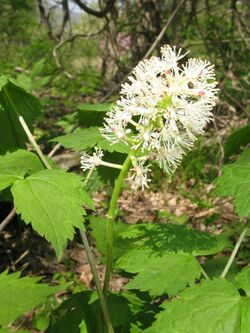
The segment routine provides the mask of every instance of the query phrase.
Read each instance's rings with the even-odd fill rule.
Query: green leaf
[[[73,133],[58,137],[57,137],[50,141],[59,142],[63,147],[67,148],[72,149],[76,151],[81,151],[96,146],[99,140],[103,138],[100,132],[98,127],[91,127],[89,128],[81,129]]]
[[[112,144],[110,142],[103,138],[98,127],[88,127],[90,128],[80,129],[73,133],[58,137],[50,140],[54,142],[59,142],[63,147],[77,151],[82,151],[96,146],[102,149],[111,153],[115,152],[128,154],[130,151],[130,147],[123,142]]]
[[[96,246],[99,251],[105,256],[106,254],[106,219],[102,217],[90,216],[89,221],[90,219],[91,234],[95,241]],[[120,234],[126,230],[127,230],[128,226],[120,221],[114,223],[113,228],[113,259],[115,259],[121,256],[129,247],[129,241],[121,238]]]
[[[46,333],[63,333],[67,332],[72,333],[80,333],[82,324],[84,322],[88,332],[97,332],[100,310],[100,306],[96,292],[85,291],[83,292],[74,294],[69,299],[64,302],[55,310],[53,315],[54,319]],[[113,325],[116,329],[116,332],[120,332],[119,328],[123,328],[129,325],[132,318],[132,313],[129,306],[129,301],[121,295],[117,294],[109,294],[107,298],[107,303]]]
[[[0,92],[3,86],[4,87],[8,82],[8,77],[4,75],[0,75]]]
[[[156,320],[151,327],[143,331],[146,333],[199,333],[203,332],[210,333],[247,333],[249,330],[241,330],[241,323],[244,319],[245,315],[241,310],[242,304],[242,300],[236,288],[231,283],[224,280],[215,280],[206,282],[199,286],[195,286],[187,289],[179,295],[178,299],[164,302],[162,306],[164,310],[156,316]]]
[[[81,207],[85,205],[93,209],[93,203],[90,197],[83,189],[83,185],[80,177],[74,174],[67,173],[61,170],[44,170],[22,180],[17,181],[11,188],[14,199],[14,204],[18,213],[27,224],[31,223],[33,229],[43,236],[51,243],[55,250],[58,257],[60,257],[68,239],[72,240],[74,233],[74,227],[81,229],[83,226],[83,215],[86,211]]]
[[[111,153],[115,152],[128,154],[129,153],[131,149],[130,146],[129,146],[122,142],[117,143],[113,144],[107,140],[102,138],[98,143],[97,146],[104,150],[105,150]]]
[[[46,332],[49,333],[63,333],[67,332],[74,333],[80,333],[80,329],[79,326],[83,320],[87,323],[87,319],[90,314],[89,308],[88,304],[91,298],[91,291],[86,291],[84,292],[75,294],[65,301],[54,311],[53,315],[53,319],[50,326]]]
[[[249,142],[250,144],[250,125],[249,125],[242,127],[232,133],[227,139],[224,146],[225,160],[229,160],[228,159],[231,155],[236,154],[239,152],[241,147],[245,147]]]
[[[245,291],[248,296],[250,296],[250,266],[246,267],[244,267],[241,272],[237,275],[235,279],[237,282],[237,286]]]
[[[157,253],[161,255],[172,252],[190,254],[194,256],[203,255],[208,255],[220,252],[229,243],[222,237],[220,237],[203,232],[180,225],[172,224],[139,224],[128,227],[130,228],[120,236],[123,238],[128,238],[139,248],[150,250],[152,254]]]
[[[4,156],[0,156],[0,191],[12,185],[16,181],[22,179],[27,175],[44,169],[43,165],[37,155],[28,151],[24,150],[18,150],[12,153],[8,153]]]
[[[137,326],[133,324],[131,324],[131,326],[130,333],[141,333],[144,331],[141,329]]]
[[[32,69],[31,74],[32,78],[36,78],[34,77],[41,75],[43,72],[45,65],[45,59],[43,58],[41,59],[34,64]]]
[[[235,163],[228,165],[223,167],[222,172],[222,176],[218,177],[216,183],[217,187],[215,193],[216,195],[221,196],[233,196],[233,201],[237,212],[240,217],[250,217],[250,149],[248,149],[242,153]]]
[[[41,279],[36,277],[26,277],[20,278],[20,272],[10,274],[6,271],[0,274],[0,300],[1,298],[0,307],[0,325],[6,325],[16,320],[19,316],[44,302],[48,296],[62,289],[61,287],[51,287],[46,284],[40,284],[36,283]]]
[[[18,147],[20,148],[25,147],[25,142],[27,142],[27,137],[22,128],[19,122],[18,118],[21,114],[23,117],[31,131],[33,131],[33,122],[42,116],[40,103],[37,98],[32,95],[28,93],[22,88],[18,86],[11,81],[6,78],[2,78],[0,86],[0,104],[2,108],[0,106],[0,128],[1,138],[0,155],[8,151]]]
[[[170,254],[166,254],[162,256],[156,254],[154,255],[149,251],[134,249],[122,257],[118,260],[117,267],[123,269],[128,272],[134,273],[138,273],[133,280],[126,285],[126,288],[131,289],[138,289],[142,291],[148,291],[153,296],[158,296],[167,293],[170,297],[176,294],[181,290],[182,290],[189,284],[193,284],[195,280],[200,277],[200,266],[196,259],[192,255]]]
[[[243,297],[241,304],[242,302],[241,312],[242,310],[241,321],[241,329],[240,333],[247,333],[249,332],[250,322],[250,302],[248,297],[248,299],[244,299]]]
[[[80,125],[85,127],[96,126],[102,126],[103,122],[105,116],[107,111],[111,110],[113,108],[114,104],[110,103],[103,103],[89,104],[85,103],[85,104],[78,106],[77,110],[78,112],[78,117],[79,123]]]
[[[126,251],[124,255],[117,260],[117,267],[131,273],[137,274],[132,281],[125,286],[131,289],[138,289],[142,291],[149,291],[150,294],[156,296],[166,293],[171,296],[184,289],[187,285],[195,282],[200,276],[200,268],[199,264],[194,256],[210,254],[218,252],[225,246],[224,241],[221,241],[215,236],[192,229],[189,229],[183,226],[167,224],[162,225],[152,224],[139,224],[130,227],[119,236],[123,238],[129,239],[134,248]]]
[[[32,333],[31,331],[23,330],[23,329],[16,331],[18,330],[13,330],[9,328],[0,328],[0,333]]]

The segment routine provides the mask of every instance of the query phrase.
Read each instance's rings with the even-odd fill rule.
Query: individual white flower
[[[94,151],[93,155],[89,155],[86,153],[83,154],[81,158],[81,167],[83,170],[84,171],[91,169],[94,167],[98,166],[102,164],[103,151],[99,148],[95,147],[95,153]]]
[[[139,188],[140,188],[144,189],[145,187],[148,188],[148,184],[151,180],[148,177],[148,175],[151,170],[149,165],[145,165],[145,164],[147,160],[146,158],[141,158],[135,159],[137,158],[132,158],[132,163],[133,167],[130,171],[131,173],[131,177],[128,178],[128,179],[131,184],[131,188],[135,190]]]
[[[184,74],[189,80],[205,81],[210,80],[215,80],[214,66],[209,63],[208,61],[204,61],[200,59],[192,58],[188,60],[186,64],[182,66]]]
[[[184,151],[179,147],[175,147],[167,150],[165,149],[160,149],[157,153],[155,157],[156,160],[161,168],[166,172],[170,174],[170,173],[174,172],[174,171],[178,166],[180,164],[184,154]]]
[[[182,49],[180,48],[177,52],[176,47],[177,46],[173,46],[172,48],[168,45],[166,46],[161,48],[162,58],[163,61],[166,69],[167,74],[168,74],[168,70],[174,68],[172,69],[177,69],[178,65],[178,61],[184,57],[189,53],[187,52],[184,54],[180,54],[182,53]]]
[[[181,49],[167,45],[161,49],[161,57],[153,57],[142,61],[137,65],[126,83],[122,85],[121,96],[115,108],[107,114],[104,127],[101,131],[104,137],[112,143],[123,141],[130,145],[135,155],[140,151],[140,156],[144,156],[144,162],[149,159],[157,162],[161,168],[170,173],[179,165],[184,155],[193,145],[198,135],[203,134],[206,125],[213,117],[212,110],[216,102],[218,89],[213,66],[209,62],[198,59],[190,59],[183,65],[179,63],[187,53],[183,54]],[[133,163],[132,176],[135,188],[139,184],[144,188],[148,182],[147,174],[149,170],[145,163],[139,162],[136,167]],[[128,130],[132,133],[127,137]]]

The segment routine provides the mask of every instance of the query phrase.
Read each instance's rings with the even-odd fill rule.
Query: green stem
[[[97,290],[104,319],[107,327],[108,333],[114,333],[114,331],[105,299],[101,286],[99,279],[98,274],[96,267],[94,258],[91,251],[86,234],[84,230],[81,231],[81,236],[86,252],[91,269]],[[26,123],[22,116],[19,116],[19,120],[24,130],[28,137],[30,142],[33,146],[42,161],[47,169],[51,169],[51,166],[50,166],[35,140]],[[90,177],[93,171],[93,169],[91,169],[88,174],[86,179],[85,180],[84,184],[87,185],[86,184]]]
[[[114,333],[114,332],[108,309],[99,279],[98,274],[96,267],[94,258],[89,245],[86,235],[85,231],[81,231],[80,233],[86,252],[91,269],[95,283],[99,298],[102,311],[103,315],[103,317],[107,326],[108,332],[109,333]]]
[[[108,290],[112,268],[113,251],[113,225],[115,217],[115,211],[118,198],[122,188],[123,181],[126,177],[129,170],[131,166],[131,156],[133,156],[134,155],[136,151],[132,151],[127,157],[123,165],[119,175],[116,181],[114,189],[112,194],[108,212],[107,216],[106,229],[107,244],[106,263],[106,267],[104,284],[103,291],[106,298]]]
[[[249,227],[250,226],[245,226],[245,227],[241,233],[239,238],[236,244],[226,265],[221,275],[222,278],[225,278],[234,260],[242,242],[246,234]]]
[[[19,116],[19,121],[25,132],[30,142],[36,151],[37,153],[44,165],[47,169],[51,169],[51,167],[50,165],[43,154],[40,148],[36,142],[26,123],[23,117],[21,116]]]
[[[210,279],[208,275],[205,271],[202,265],[200,264],[201,271],[204,277],[208,280]]]

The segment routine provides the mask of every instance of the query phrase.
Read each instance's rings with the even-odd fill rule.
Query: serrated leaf
[[[190,255],[170,254],[166,254],[162,257],[150,255],[150,253],[143,251],[130,251],[131,257],[126,256],[119,261],[118,267],[130,272],[139,273],[125,287],[129,289],[138,289],[142,291],[148,291],[153,296],[158,296],[166,293],[170,296],[176,295],[179,291],[184,289],[189,284],[193,284],[195,280],[200,277],[200,265],[194,257]]]
[[[241,272],[237,275],[235,279],[237,282],[237,286],[245,291],[248,296],[250,296],[250,266],[246,267],[244,267]]]
[[[98,127],[91,127],[89,128],[81,129],[73,133],[58,137],[57,137],[50,141],[59,142],[63,147],[79,151],[86,150],[86,149],[94,147],[102,137]]]
[[[236,162],[230,165],[224,166],[222,170],[222,176],[218,177],[216,183],[217,187],[214,193],[219,196],[233,196],[233,201],[237,212],[240,217],[250,217],[250,149],[247,149],[237,160]]]
[[[90,128],[80,129],[73,133],[58,137],[51,140],[53,142],[59,142],[63,147],[77,151],[82,151],[96,146],[102,149],[111,153],[115,152],[128,154],[130,151],[130,147],[123,142],[112,144],[110,142],[103,138],[98,127],[88,127]]]
[[[214,254],[220,252],[228,243],[225,238],[216,236],[180,225],[172,224],[138,224],[129,227],[127,231],[120,235],[123,238],[128,238],[132,240],[134,245],[141,248],[150,250],[152,254],[157,252],[161,255],[172,252],[190,254],[194,256]]]
[[[0,325],[6,325],[16,320],[19,316],[44,302],[48,296],[62,289],[61,287],[51,287],[46,284],[40,284],[36,283],[41,279],[36,277],[26,277],[20,278],[20,272],[10,274],[6,271],[0,274]]]
[[[231,283],[224,280],[215,280],[213,281],[205,281],[202,285],[189,288],[179,295],[178,299],[164,302],[162,306],[164,310],[156,316],[156,320],[151,327],[143,331],[146,333],[191,333],[199,333],[203,332],[210,333],[246,333],[249,331],[241,330],[242,312],[241,313],[242,300],[236,288]]]
[[[31,131],[33,131],[33,121],[39,118],[42,116],[40,103],[37,98],[27,92],[22,88],[13,83],[11,80],[8,80],[6,84],[1,86],[0,95],[0,104],[3,108],[0,108],[0,126],[1,140],[0,153],[2,154],[8,151],[18,147],[19,148],[25,147],[25,144],[28,140],[26,135],[22,127],[19,122],[18,118],[21,114],[23,117]]]
[[[104,103],[88,104],[86,103],[82,105],[79,105],[77,109],[78,115],[79,124],[85,127],[96,126],[101,126],[103,123],[103,121],[107,111],[111,110],[114,105],[115,104],[109,103]]]
[[[23,179],[25,175],[31,174],[37,171],[45,169],[37,155],[28,151],[24,150],[18,150],[12,153],[8,153],[4,156],[0,156],[0,191],[8,187],[18,180]]]
[[[93,208],[93,202],[89,196],[83,189],[83,185],[80,177],[74,174],[65,172],[61,170],[45,170],[34,174],[26,179],[20,180],[13,185],[11,190],[14,198],[14,204],[18,213],[27,224],[31,222],[32,228],[47,239],[52,245],[55,250],[58,257],[60,257],[68,239],[72,240],[74,233],[74,227],[81,229],[83,226],[83,216],[85,212],[83,205]]]
[[[90,221],[91,233],[92,237],[94,238],[97,249],[105,256],[106,254],[106,219],[102,217],[90,216],[89,221]],[[113,228],[113,259],[115,259],[122,255],[129,247],[129,241],[125,240],[120,237],[120,234],[126,230],[127,230],[128,226],[120,221],[114,223]]]
[[[166,293],[171,296],[175,295],[179,291],[184,289],[187,285],[195,282],[200,276],[200,268],[199,264],[194,256],[210,254],[218,252],[222,249],[225,244],[216,237],[206,233],[203,233],[193,229],[189,229],[183,226],[166,224],[162,225],[152,224],[137,224],[139,225],[130,226],[126,232],[119,235],[123,238],[129,239],[134,248],[124,253],[124,255],[117,260],[117,268],[122,269],[128,272],[137,274],[131,282],[125,287],[145,291],[149,291],[150,294],[156,296]]]

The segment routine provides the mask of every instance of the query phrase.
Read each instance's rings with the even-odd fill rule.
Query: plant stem
[[[107,244],[106,263],[106,267],[104,284],[103,291],[106,298],[108,290],[112,268],[113,244],[113,225],[115,217],[115,211],[118,198],[122,188],[123,181],[126,177],[129,170],[131,166],[131,158],[135,153],[135,151],[132,151],[127,157],[123,164],[122,168],[118,177],[116,181],[114,189],[112,194],[108,212],[107,216],[106,229]]]
[[[200,263],[201,272],[206,279],[209,280],[210,278],[209,277],[205,271],[202,265]]]
[[[239,238],[236,244],[226,265],[221,275],[222,278],[225,278],[234,260],[242,242],[244,238],[249,227],[250,226],[245,226],[239,237]]]
[[[108,333],[114,333],[107,305],[101,286],[99,279],[98,274],[96,267],[94,258],[89,245],[86,235],[85,231],[81,231],[80,233],[86,252],[91,269],[95,283],[98,294],[103,315],[103,317],[106,323],[108,331]]]
[[[21,116],[19,116],[19,121],[25,132],[30,142],[36,151],[44,165],[47,169],[51,169],[51,167],[50,165],[43,154],[40,148],[36,142],[26,123],[23,117]]]
[[[95,261],[93,256],[84,230],[80,231],[80,232],[82,239],[87,255],[95,283],[99,297],[100,302],[103,315],[103,317],[107,326],[108,332],[109,333],[114,333],[108,309],[103,292],[101,286],[99,279],[97,270],[95,265]],[[24,130],[28,137],[30,142],[36,151],[46,168],[50,170],[52,166],[50,166],[35,140],[26,123],[22,116],[19,116],[19,120]],[[86,179],[85,180],[84,184],[87,185],[86,184],[90,177],[93,171],[93,169],[91,169],[88,174]]]

